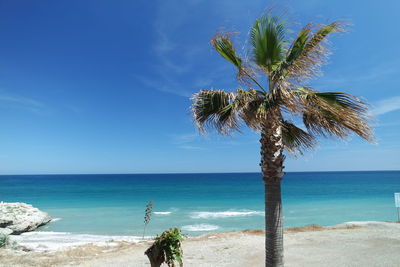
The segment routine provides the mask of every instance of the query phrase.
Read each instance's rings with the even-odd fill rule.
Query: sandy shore
[[[367,266],[371,267],[378,266],[392,267],[400,265],[400,224],[396,223],[374,222],[354,222],[332,227],[321,228],[317,227],[309,227],[287,230],[284,237],[285,245],[285,266]],[[104,243],[100,246],[90,244],[51,253],[47,252],[19,252],[8,250],[0,250],[0,266],[94,266],[98,267],[111,266],[150,266],[147,259],[143,253],[150,243],[145,241],[137,243],[121,242],[114,242],[106,247]],[[185,266],[205,266],[209,267],[216,266],[263,266],[264,254],[264,237],[262,231],[253,230],[240,232],[211,234],[187,239],[183,244]]]

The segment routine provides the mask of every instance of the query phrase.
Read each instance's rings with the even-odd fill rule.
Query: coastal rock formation
[[[51,221],[52,218],[46,213],[39,210],[31,205],[24,203],[5,203],[1,202],[0,205],[0,234],[20,234],[24,232],[32,231],[41,226]]]
[[[7,228],[0,228],[0,235],[10,235],[13,231]]]

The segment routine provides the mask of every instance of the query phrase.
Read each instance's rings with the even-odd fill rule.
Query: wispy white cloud
[[[329,76],[323,76],[313,81],[313,85],[317,87],[322,89],[327,88],[332,89],[332,87],[344,88],[348,89],[350,84],[352,88],[361,85],[364,89],[366,85],[370,85],[380,83],[383,81],[392,79],[400,74],[400,70],[397,66],[400,64],[400,60],[396,60],[388,62],[386,61],[370,63],[370,64],[363,62],[358,64],[351,64],[342,68],[338,68],[336,71],[332,71]]]
[[[172,143],[177,144],[185,144],[190,143],[195,141],[199,138],[199,134],[191,133],[188,133],[184,134],[176,134],[171,136],[172,140]]]
[[[175,47],[175,43],[172,42],[165,33],[166,32],[161,31],[161,29],[159,29],[155,32],[157,32],[158,39],[156,44],[154,45],[153,49],[155,50],[157,54],[161,55],[168,52],[173,50]]]
[[[39,113],[46,107],[43,103],[31,98],[8,94],[1,92],[0,93],[0,106],[11,108],[9,107],[27,110],[35,113]]]
[[[393,111],[400,110],[400,96],[396,96],[394,97],[388,98],[380,101],[376,103],[373,107],[372,112],[376,116],[385,114]]]
[[[205,150],[205,148],[197,146],[185,145],[181,145],[183,146],[179,146],[179,148],[189,150]]]
[[[134,78],[144,85],[145,86],[156,90],[173,94],[182,97],[189,98],[191,95],[191,93],[185,89],[182,85],[175,81],[171,78],[167,77],[163,78],[162,79],[163,75],[160,75],[161,79],[159,78],[157,79],[153,77],[148,77],[144,76],[134,75]]]
[[[43,107],[44,105],[40,102],[30,98],[23,97],[17,96],[6,95],[2,94],[4,95],[0,95],[0,101],[9,102],[23,105],[27,105],[37,107]]]
[[[65,108],[68,110],[72,111],[74,113],[78,114],[82,113],[82,109],[79,107],[72,105],[65,105]]]
[[[387,127],[398,126],[400,125],[400,121],[396,121],[398,122],[388,122],[384,123],[380,122],[375,122],[373,125],[374,128],[381,127]]]
[[[240,134],[234,139],[231,137],[217,135],[219,134],[202,135],[199,133],[191,133],[175,134],[169,136],[171,144],[176,145],[177,148],[190,150],[221,149],[232,148],[232,147],[252,145],[258,145],[258,135],[250,131],[245,134]]]
[[[239,26],[250,23],[254,19],[249,10],[259,10],[267,4],[260,0],[249,3],[241,2],[234,2],[227,0],[208,2],[202,0],[186,1],[173,0],[158,2],[153,26],[155,34],[155,40],[151,47],[156,58],[152,67],[152,77],[141,77],[135,76],[139,82],[150,88],[184,97],[188,97],[200,89],[215,86],[222,89],[229,88],[235,84],[235,69],[227,63],[221,64],[222,59],[212,52],[209,40],[216,30],[224,24]],[[242,11],[247,11],[244,17]],[[207,20],[203,17],[207,13]],[[244,38],[246,34],[242,33]]]
[[[205,148],[201,146],[198,145],[200,138],[199,134],[193,133],[187,133],[183,134],[178,134],[172,135],[170,136],[172,145],[173,144],[178,146],[176,147],[180,149],[191,150],[204,150]]]

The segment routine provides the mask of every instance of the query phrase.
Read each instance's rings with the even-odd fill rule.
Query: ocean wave
[[[92,243],[99,246],[113,246],[117,245],[117,241],[137,242],[143,239],[139,236],[110,236],[102,235],[80,234],[74,234],[67,232],[28,232],[20,235],[16,235],[10,236],[11,239],[19,244],[24,246],[35,251],[48,252],[56,251],[68,248],[87,244]],[[151,239],[150,236],[144,238],[147,239]]]
[[[189,231],[210,231],[215,230],[219,228],[220,227],[216,225],[206,224],[196,224],[194,225],[186,225],[181,227],[182,230]]]
[[[252,216],[256,215],[263,216],[265,212],[260,211],[256,211],[249,210],[245,211],[231,211],[211,212],[192,212],[190,216],[191,218],[196,219],[209,219],[220,218],[239,217]]]
[[[169,215],[173,212],[169,211],[161,211],[157,212],[152,212],[156,215]]]
[[[62,220],[62,218],[54,218],[50,221],[53,222],[54,222]]]

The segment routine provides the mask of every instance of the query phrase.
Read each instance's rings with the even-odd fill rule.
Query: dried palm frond
[[[229,134],[233,130],[238,130],[239,123],[236,110],[237,106],[235,99],[236,97],[234,93],[228,93],[221,90],[202,90],[198,93],[193,95],[192,99],[194,102],[191,107],[194,120],[200,131],[204,132],[204,126],[214,128],[221,134]]]
[[[332,33],[343,32],[344,28],[342,22],[336,21],[330,24],[319,26],[314,26],[310,24],[307,25],[302,29],[289,50],[285,61],[282,65],[282,71],[285,76],[298,82],[302,82],[319,74],[321,66],[326,63],[326,59],[329,54],[329,50],[327,48],[327,37]],[[313,34],[312,32],[312,28],[318,28]]]
[[[371,129],[367,121],[368,119],[367,113],[368,107],[364,102],[357,98],[349,94],[340,92],[328,92],[320,93],[304,87],[294,91],[299,97],[300,103],[303,108],[303,122],[309,131],[324,136],[332,136],[334,135],[341,138],[345,138],[352,132],[369,141],[373,141]]]
[[[298,153],[302,154],[304,150],[310,149],[314,147],[316,143],[314,136],[307,132],[297,127],[293,124],[287,121],[282,121],[281,123],[282,127],[282,131],[283,143],[286,149],[293,154]]]
[[[238,97],[237,98],[240,102],[240,110],[239,115],[246,125],[254,130],[259,131],[262,129],[263,121],[270,119],[277,119],[272,117],[271,116],[271,110],[279,108],[280,100],[279,96],[275,95],[271,93],[265,94],[257,94],[257,92],[253,90],[253,94],[250,95],[248,94],[243,97],[244,93],[239,91],[237,92]],[[245,101],[241,100],[244,99]]]

